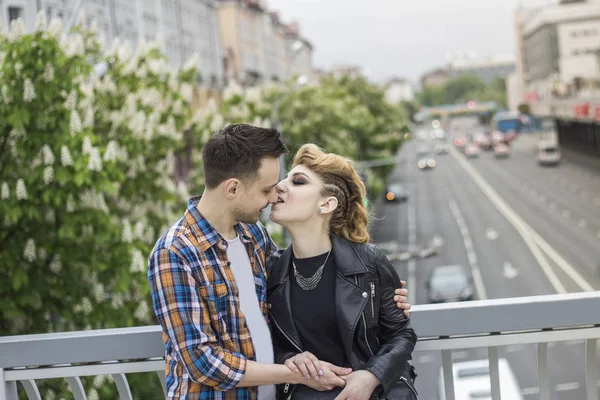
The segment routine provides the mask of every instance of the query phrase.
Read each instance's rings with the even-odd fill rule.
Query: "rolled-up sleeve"
[[[149,260],[148,278],[152,294],[154,311],[173,348],[175,355],[195,382],[225,391],[234,388],[242,379],[246,370],[246,359],[242,354],[229,351],[218,345],[217,337],[211,324],[211,317],[206,299],[202,298],[199,291],[200,283],[195,280],[190,267],[175,251],[167,249],[155,249]]]

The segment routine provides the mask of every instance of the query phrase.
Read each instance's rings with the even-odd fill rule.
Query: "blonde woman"
[[[364,205],[365,189],[351,161],[338,155],[325,153],[312,143],[301,147],[294,159],[293,168],[277,186],[278,200],[272,207],[271,220],[287,228],[293,243],[288,249],[278,251],[269,261],[268,295],[276,362],[287,365],[291,369],[302,373],[316,384],[303,385],[283,384],[278,389],[279,399],[334,399],[338,400],[399,399],[417,399],[414,384],[415,372],[409,362],[417,338],[408,320],[394,301],[394,289],[401,287],[399,278],[394,268],[380,249],[369,243],[368,214]],[[321,362],[349,368],[351,373],[332,377],[329,371],[324,376],[320,366]],[[326,379],[331,383],[330,390],[323,391],[317,381]]]

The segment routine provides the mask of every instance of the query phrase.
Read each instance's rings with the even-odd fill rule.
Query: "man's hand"
[[[347,383],[339,395],[334,400],[369,400],[371,397],[374,390],[381,384],[377,377],[370,372],[365,370],[359,370],[361,371],[356,371],[349,375],[341,378]]]
[[[394,301],[397,303],[397,307],[404,310],[404,315],[408,318],[410,318],[410,312],[411,306],[408,302],[408,291],[409,290],[405,289],[406,285],[406,281],[401,281],[401,288],[397,288],[395,291]]]

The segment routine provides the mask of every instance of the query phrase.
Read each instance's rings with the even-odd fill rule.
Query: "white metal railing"
[[[488,348],[492,400],[501,400],[498,360],[499,347],[520,344],[537,344],[537,366],[540,400],[548,400],[550,395],[547,363],[548,343],[583,339],[587,343],[585,360],[587,400],[598,400],[597,382],[598,378],[597,341],[600,337],[600,292],[542,296],[432,305],[415,306],[411,319],[419,338],[415,352],[441,351],[445,395],[447,400],[455,400],[452,367],[452,352],[459,349]],[[144,372],[157,372],[164,387],[164,350],[159,326],[48,334],[0,337],[0,400],[17,400],[17,382],[21,382],[29,399],[41,399],[35,380],[54,378],[66,378],[76,400],[85,400],[86,396],[79,378],[83,376],[112,375],[121,399],[132,399],[126,374]]]

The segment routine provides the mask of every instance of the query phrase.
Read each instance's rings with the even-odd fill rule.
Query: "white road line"
[[[524,388],[522,391],[523,396],[536,395],[539,393],[539,388],[537,387],[533,387],[529,388]]]
[[[479,300],[487,300],[487,294],[479,267],[477,263],[477,258],[473,248],[473,244],[470,235],[470,233],[464,221],[464,219],[456,201],[450,199],[448,203],[455,220],[460,229],[470,266],[471,266],[472,274],[476,292]]]
[[[565,209],[565,210],[562,211],[562,214],[564,218],[569,218],[571,214],[570,210]]]
[[[550,203],[549,207],[551,208],[549,209],[555,210],[557,208],[556,203],[552,202],[553,203]]]
[[[558,391],[563,391],[576,390],[580,388],[580,383],[576,382],[571,382],[569,383],[557,384],[555,387],[555,391],[560,392]]]
[[[409,290],[408,299],[410,304],[416,304],[416,294],[418,291],[416,279],[416,263],[415,259],[411,257],[407,264],[408,275],[407,282],[407,287]],[[409,237],[409,245],[412,246],[416,245],[416,210],[413,202],[408,208],[408,215]]]
[[[583,291],[594,291],[594,288],[561,256],[532,228],[517,214],[478,172],[468,163],[463,160],[456,154],[456,150],[451,149],[451,153],[458,162],[469,175],[480,189],[496,207],[518,231],[536,259],[552,285],[558,293],[566,293],[566,290],[544,257],[540,257],[541,251],[545,252]],[[533,241],[537,246],[532,246]]]
[[[586,220],[582,219],[581,218],[578,222],[579,226],[582,228],[586,228],[587,226],[588,225]]]

